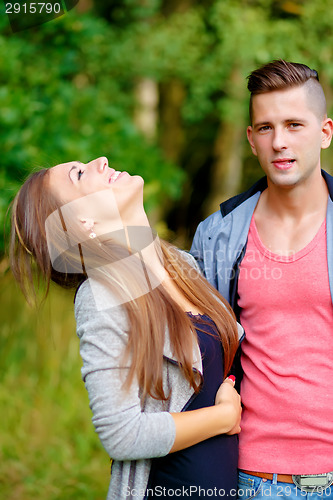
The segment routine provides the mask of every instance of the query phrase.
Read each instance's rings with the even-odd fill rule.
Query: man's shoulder
[[[228,217],[232,212],[240,207],[239,220],[240,222],[244,215],[247,220],[249,212],[251,214],[251,207],[254,202],[250,201],[250,207],[244,205],[244,213],[242,213],[241,207],[244,203],[262,192],[267,186],[267,178],[263,177],[247,190],[228,199],[220,204],[220,209],[209,216],[200,223],[198,227],[199,233],[215,235],[220,232],[224,222],[228,227]]]
[[[221,213],[219,209],[218,211],[217,211],[210,215],[199,224],[201,230],[209,231],[213,231],[215,227],[221,223]]]
[[[220,203],[220,211],[223,217],[224,217],[230,213],[247,200],[256,194],[256,193],[264,191],[267,187],[267,178],[265,177],[260,178],[255,184],[245,191],[230,198],[224,202]]]

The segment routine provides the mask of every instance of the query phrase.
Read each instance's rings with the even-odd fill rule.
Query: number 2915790
[[[58,14],[62,10],[60,3],[53,3],[35,2],[21,3],[21,4],[17,2],[13,3],[6,2],[5,4],[6,14],[49,14],[53,13]]]

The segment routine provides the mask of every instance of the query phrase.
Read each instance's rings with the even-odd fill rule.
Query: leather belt
[[[262,478],[264,479],[273,480],[273,473],[266,473],[250,471],[240,469],[242,473],[243,472],[247,474]],[[284,474],[277,474],[277,481],[280,482],[295,484],[292,478],[292,475]]]

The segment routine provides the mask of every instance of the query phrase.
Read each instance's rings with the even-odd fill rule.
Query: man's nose
[[[285,130],[281,129],[276,129],[274,130],[273,141],[273,149],[277,151],[284,150],[282,149],[287,149],[287,139]]]

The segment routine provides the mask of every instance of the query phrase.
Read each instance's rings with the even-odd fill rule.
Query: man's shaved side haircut
[[[296,87],[305,86],[310,105],[319,118],[323,119],[326,114],[326,99],[321,85],[319,82],[319,77],[317,71],[312,69],[305,65],[300,63],[292,63],[279,59],[281,60],[275,60],[265,65],[254,71],[249,75],[247,87],[251,94],[250,101],[250,119],[252,124],[252,114],[253,96],[274,91],[285,90]]]

